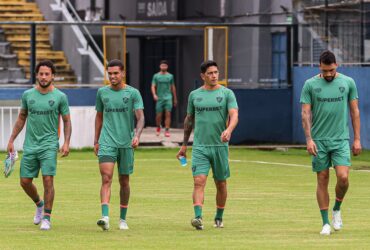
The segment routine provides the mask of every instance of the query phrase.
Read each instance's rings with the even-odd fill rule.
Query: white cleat
[[[103,229],[104,230],[109,230],[109,217],[105,216],[103,217],[97,221],[97,225]]]
[[[320,233],[320,235],[330,235],[331,233],[331,228],[329,224],[325,224],[322,229]]]
[[[40,223],[43,217],[43,212],[44,206],[40,207],[36,207],[36,211],[33,222],[35,225],[41,224]]]
[[[120,219],[119,225],[119,229],[122,230],[128,230],[129,228],[127,224],[126,220],[124,220]]]
[[[332,217],[332,224],[335,231],[339,231],[341,229],[343,225],[341,216],[341,212],[340,210],[336,211],[333,210]]]
[[[42,219],[41,223],[40,230],[50,230],[51,228],[51,223],[50,221],[46,219]]]

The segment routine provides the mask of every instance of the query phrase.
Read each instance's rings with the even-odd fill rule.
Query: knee
[[[327,186],[329,182],[329,175],[323,174],[321,175],[319,175],[317,179],[319,187],[320,186]]]
[[[105,185],[111,185],[112,181],[112,177],[108,175],[102,175],[102,184]]]
[[[194,182],[194,187],[197,188],[204,188],[205,186],[205,180],[201,179],[196,179]]]
[[[20,182],[20,184],[22,188],[26,188],[32,185],[32,184],[33,183],[28,180],[21,179]]]
[[[226,181],[218,181],[217,183],[216,181],[216,186],[218,190],[226,190],[227,186],[227,185]]]
[[[129,179],[127,178],[122,179],[120,180],[120,184],[121,188],[126,189],[130,188],[129,181]]]
[[[338,176],[337,180],[339,185],[344,186],[348,185],[348,175],[341,175],[339,176]]]

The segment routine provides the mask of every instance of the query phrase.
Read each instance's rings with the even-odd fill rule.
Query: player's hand
[[[352,151],[354,156],[358,156],[361,153],[362,149],[361,143],[360,140],[354,140],[352,147]]]
[[[173,105],[175,107],[177,107],[177,103],[178,103],[176,98],[175,100],[174,98]]]
[[[158,101],[158,96],[156,95],[153,96],[154,101]]]
[[[99,143],[95,143],[94,146],[94,152],[97,157],[98,155],[99,147]]]
[[[317,147],[315,143],[312,139],[308,139],[306,144],[308,153],[311,155],[317,156]]]
[[[65,157],[69,155],[69,145],[65,143],[64,143],[60,150],[61,156],[61,157]]]
[[[136,136],[135,136],[132,141],[132,146],[133,148],[137,148],[139,144],[139,138]]]
[[[186,154],[187,146],[182,145],[180,148],[179,152],[177,153],[176,157],[178,160],[180,156],[182,156],[186,158]]]
[[[7,146],[7,152],[9,153],[13,153],[14,151],[14,146],[13,142],[9,142]]]
[[[224,142],[229,142],[229,141],[231,137],[231,133],[230,131],[226,129],[226,130],[223,131],[221,135],[221,141]]]

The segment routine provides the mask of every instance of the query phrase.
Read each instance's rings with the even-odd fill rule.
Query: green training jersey
[[[311,104],[312,114],[312,122],[311,135],[314,140],[326,140],[349,139],[348,114],[349,106],[349,102],[358,98],[357,88],[353,79],[342,74],[339,74],[332,82],[328,82],[324,79],[318,76],[313,77],[307,80],[305,83],[301,93],[300,103],[305,104]]]
[[[27,110],[27,121],[25,139],[23,147],[24,151],[27,152],[32,153],[47,149],[58,149],[59,147],[58,129],[59,125],[59,116],[70,114],[67,96],[55,87],[52,91],[45,94],[40,93],[36,88],[32,88],[23,93],[21,101],[21,109]]]
[[[233,91],[223,86],[215,90],[207,90],[201,87],[191,92],[188,99],[187,113],[194,116],[195,121],[194,128],[194,137],[193,146],[227,146],[229,143],[221,141],[221,134],[226,128],[228,120],[228,111],[231,109],[237,109],[238,107],[236,99]]]
[[[171,85],[174,84],[174,78],[172,74],[168,73],[165,74],[157,73],[153,76],[152,83],[152,84],[156,86],[156,94],[160,100],[165,100],[172,99]]]
[[[103,112],[103,122],[99,140],[100,145],[119,148],[131,148],[131,143],[134,136],[135,122],[135,115],[134,111],[140,109],[144,109],[142,98],[138,90],[126,84],[126,87],[120,90],[114,90],[109,86],[102,87],[98,90],[96,100],[96,112]]]

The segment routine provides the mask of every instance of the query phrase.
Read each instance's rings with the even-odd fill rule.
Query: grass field
[[[190,220],[193,216],[193,211],[191,198],[192,180],[190,168],[182,168],[175,158],[176,150],[160,149],[141,149],[136,151],[135,172],[131,179],[131,195],[128,217],[129,231],[118,231],[119,207],[117,173],[115,173],[110,210],[111,230],[103,233],[96,225],[96,221],[100,216],[100,205],[99,198],[100,178],[96,159],[92,152],[72,152],[68,158],[59,160],[56,182],[56,197],[52,218],[52,231],[44,232],[32,224],[34,205],[25,195],[18,183],[19,162],[15,172],[10,178],[0,180],[0,249],[172,249],[316,249],[320,248],[335,249],[365,249],[370,247],[370,198],[369,194],[370,172],[357,170],[366,168],[370,162],[370,152],[365,152],[362,156],[353,159],[354,166],[350,176],[350,188],[342,207],[344,226],[343,230],[328,237],[320,237],[321,220],[315,197],[316,179],[310,168],[310,160],[304,150],[274,151],[263,151],[240,149],[230,150],[232,176],[229,180],[229,196],[224,216],[225,229],[213,229],[213,220],[215,209],[215,189],[211,178],[208,183],[204,211],[205,231],[196,231],[190,225]],[[331,202],[334,198],[334,177],[330,184]],[[41,191],[41,181],[37,178],[36,183]]]

